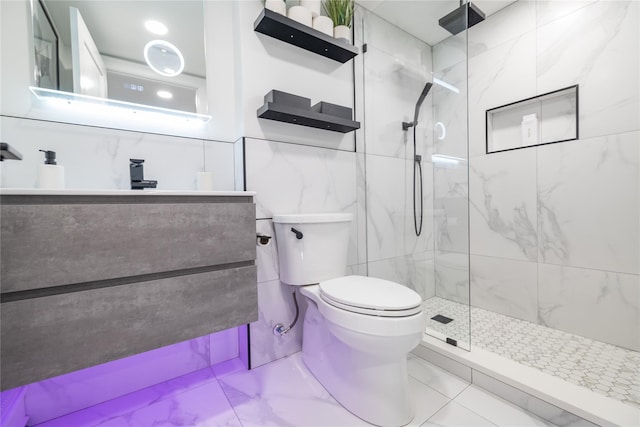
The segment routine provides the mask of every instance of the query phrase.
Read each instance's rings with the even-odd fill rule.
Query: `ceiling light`
[[[155,40],[148,42],[144,49],[144,57],[149,67],[162,76],[172,77],[179,75],[184,69],[184,58],[180,51],[172,44],[166,41],[160,40]]]
[[[172,99],[173,97],[172,93],[168,91],[164,90],[160,90],[157,92],[157,96],[163,99]]]
[[[145,28],[150,32],[157,35],[163,35],[167,34],[168,30],[168,28],[162,23],[158,21],[152,20],[150,20],[145,22]]]

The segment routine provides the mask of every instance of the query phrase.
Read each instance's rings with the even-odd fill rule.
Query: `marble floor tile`
[[[219,381],[243,426],[272,426],[276,427],[295,426],[365,426],[369,425],[340,406],[305,367],[300,352],[255,369],[224,377]]]
[[[500,426],[550,426],[554,425],[530,413],[525,411],[514,405],[498,398],[494,395],[475,386],[469,386],[453,400],[462,405],[488,420]]]
[[[413,378],[409,378],[409,387],[414,400],[415,410],[415,414],[413,420],[405,427],[418,427],[421,425],[436,413],[449,402],[449,398],[441,394],[417,380]]]
[[[211,368],[186,375],[38,425],[38,427],[154,427],[160,426],[225,427],[275,426],[280,427],[339,427],[372,426],[348,411],[335,401],[304,365],[301,352],[249,371],[243,369],[239,360],[223,362]],[[409,387],[415,403],[416,414],[408,427],[429,426],[487,426],[494,425],[473,410],[479,395],[483,408],[477,410],[501,411],[502,417],[496,425],[512,426],[515,421],[535,419],[529,413],[505,402],[490,393],[477,390],[464,394],[470,386],[465,382],[423,360],[410,356],[410,370]],[[460,403],[451,399],[455,396]]]
[[[494,426],[496,425],[454,401],[451,401],[420,427],[435,427],[440,426],[444,427],[463,426],[467,427],[476,426]]]
[[[171,398],[160,401],[132,413],[115,418],[110,419],[95,425],[102,427],[133,427],[150,426],[157,427],[182,426],[205,427],[243,427],[225,396],[218,382],[212,382],[202,386],[177,395]]]
[[[455,398],[460,393],[469,386],[469,383],[446,371],[437,367],[430,363],[420,358],[410,355],[408,362],[408,369],[409,375],[417,380],[451,399]]]
[[[177,402],[174,406],[178,408],[183,400],[179,396],[212,384],[219,388],[215,375],[209,367],[201,370],[149,387],[115,398],[79,411],[72,412],[66,415],[38,424],[39,427],[84,427],[108,425],[113,426],[121,425],[126,427],[130,424],[123,424],[123,420],[117,421],[121,424],[105,424],[115,422],[116,419],[127,419],[135,416],[134,414],[140,411],[145,411],[149,408],[162,402]],[[208,388],[194,393],[205,395],[212,395]],[[216,424],[196,424],[204,426],[214,425]],[[177,417],[177,412],[172,414]]]

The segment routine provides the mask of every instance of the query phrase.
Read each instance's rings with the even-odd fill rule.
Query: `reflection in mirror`
[[[35,53],[34,82],[37,87],[76,94],[193,113],[207,114],[205,69],[203,7],[202,0],[149,1],[95,0],[32,0],[34,49]]]

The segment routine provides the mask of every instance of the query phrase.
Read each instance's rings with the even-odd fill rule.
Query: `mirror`
[[[32,0],[34,59],[33,82],[40,88],[186,112],[207,114],[203,4],[202,0],[125,1],[121,0]]]

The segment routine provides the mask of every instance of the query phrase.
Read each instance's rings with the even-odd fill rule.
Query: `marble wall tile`
[[[576,84],[580,84],[580,138],[586,138],[636,130],[640,129],[640,38],[640,3],[633,1],[599,1],[587,5],[559,19],[537,29],[537,89],[539,94]]]
[[[396,57],[401,61],[408,61],[412,63],[424,64],[429,72],[431,69],[431,49],[426,43],[418,39],[414,36],[404,31],[397,26],[392,24],[373,13],[369,13],[364,16],[363,24],[364,26],[364,41],[370,46],[374,46],[378,49],[391,55]]]
[[[537,262],[517,261],[508,259],[471,255],[471,305],[481,308],[534,323],[537,322]]]
[[[420,237],[416,236],[414,221],[413,194],[413,182],[414,176],[413,161],[380,156],[366,155],[367,199],[368,260],[372,261],[433,250],[433,220],[432,165],[426,162],[422,162],[422,181],[423,185],[422,200],[422,229]],[[418,213],[417,222],[419,226],[420,198],[419,187],[416,185],[416,208]],[[416,169],[416,182],[420,180],[419,169]]]
[[[357,264],[366,264],[367,260],[367,217],[368,213],[367,208],[367,192],[366,169],[366,155],[360,152],[356,154],[356,194],[357,212],[356,216],[357,222]]]
[[[540,2],[536,0],[520,0],[512,3],[492,15],[484,21],[475,25],[468,30],[468,49],[470,58],[484,53],[498,46],[535,29],[536,25],[536,4]]]
[[[414,218],[414,176],[416,184],[420,182],[420,170],[414,162],[410,160],[406,162],[405,171],[406,176],[405,181],[405,212],[404,225],[405,247],[404,254],[420,253],[434,250],[434,218],[433,165],[429,162],[421,162],[422,174],[422,220],[420,220],[420,189],[418,185],[415,186],[415,210],[416,214]],[[417,236],[416,227],[420,232],[420,236]],[[422,221],[422,228],[420,231],[420,224]]]
[[[542,26],[566,16],[599,0],[564,0],[560,1],[554,0],[536,0],[535,2],[537,19],[537,25]]]
[[[7,117],[0,117],[3,141],[8,142],[23,155],[23,161],[3,162],[2,173],[2,187],[23,188],[35,188],[37,180],[37,168],[45,159],[38,149],[56,150],[58,164],[65,167],[66,188],[99,189],[130,189],[129,158],[145,159],[144,170],[145,178],[158,180],[158,189],[179,190],[196,190],[197,173],[205,168],[214,173],[214,190],[234,190],[234,165],[233,144],[227,143],[94,127]]]
[[[467,75],[467,61],[462,61],[450,67],[434,70],[434,79],[440,79],[444,84],[435,83],[432,89],[434,119],[434,141],[432,154],[446,155],[466,159],[468,155],[468,131],[467,96],[468,92]]]
[[[419,62],[419,57],[412,60],[399,59],[399,53],[386,53],[369,42],[364,63],[365,76],[364,81],[366,153],[401,158],[413,158],[413,130],[402,131],[402,122],[412,122],[417,101],[426,83],[431,80],[431,69]],[[428,97],[423,103],[418,119],[419,124],[416,133],[418,155],[424,153],[432,143],[432,98]],[[398,45],[396,52],[401,52],[405,48]]]
[[[489,50],[482,54],[469,59],[469,105],[474,107],[469,109],[469,145],[470,157],[486,154],[486,110],[531,97],[536,95],[536,33],[532,30],[518,37]]]
[[[435,295],[434,257],[432,252],[425,252],[405,256],[379,260],[368,264],[368,276],[392,281],[401,284],[410,288],[417,292],[425,300]]]
[[[356,188],[356,153],[350,152],[246,138],[245,143],[246,190],[257,191],[256,203],[257,219],[271,218],[274,213],[298,213],[343,212],[353,213],[354,217],[351,228],[348,264],[358,264],[358,236]]]
[[[472,254],[537,262],[537,226],[536,197],[537,193],[536,170],[536,149],[503,152],[472,158],[470,164],[470,225],[471,229],[470,246]]]
[[[239,357],[239,343],[238,326],[230,329],[222,331],[209,335],[210,343],[210,357],[209,364],[212,366]],[[243,324],[240,328],[246,327]]]
[[[433,69],[436,74],[446,69],[451,68],[458,64],[462,63],[466,64],[468,48],[467,43],[467,35],[463,32],[456,35],[450,36],[433,46],[432,50],[433,62]]]
[[[359,264],[357,265],[348,266],[347,269],[347,274],[349,275],[353,275],[368,276],[368,271],[367,264]]]
[[[250,324],[250,345],[251,367],[255,368],[294,353],[301,351],[302,347],[302,328],[306,305],[306,298],[300,294],[296,288],[282,283],[278,279],[258,284],[259,320]],[[295,316],[295,307],[292,296],[295,289],[300,312],[298,322],[285,336],[275,336],[273,330],[276,324],[281,323],[286,326],[290,325]]]
[[[405,181],[407,160],[373,155],[366,155],[367,214],[368,258],[369,262],[396,257],[404,255],[405,245]]]
[[[436,296],[442,298],[463,304],[469,304],[470,287],[469,286],[469,254],[440,251],[437,251],[435,257],[434,263],[435,277],[435,290]]]
[[[269,243],[266,246],[258,245],[256,249],[257,282],[260,283],[279,279],[279,263],[277,243],[274,226],[271,220],[267,219],[260,219],[256,221],[256,233],[271,236]]]
[[[640,131],[538,147],[538,220],[540,260],[545,263],[556,264],[635,274],[640,274],[640,180],[639,149]]]
[[[469,216],[468,187],[468,173],[466,160],[460,160],[453,163],[442,161],[435,161],[434,166],[433,184],[434,188],[434,217],[435,249],[451,252],[468,253],[469,249],[469,233],[468,220]]]
[[[539,323],[547,326],[634,350],[640,352],[640,276],[627,274],[543,264],[538,265],[539,288]]]
[[[37,424],[144,388],[192,372],[208,367],[210,362],[210,336],[205,336],[191,340],[77,371],[28,385],[25,400],[26,409],[30,417],[30,423]]]

